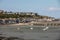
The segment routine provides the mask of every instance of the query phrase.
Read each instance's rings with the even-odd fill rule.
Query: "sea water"
[[[18,37],[18,38],[23,38],[21,40],[60,40],[60,27],[51,27],[49,26],[49,27],[42,27],[42,26],[20,26],[20,25],[18,26],[17,25],[5,25],[5,26],[4,25],[0,26],[0,33],[1,35],[0,35],[0,38],[2,36],[2,37],[6,37],[9,38],[9,37]],[[16,39],[16,40],[20,40],[20,39]],[[43,30],[43,29],[46,29],[46,30]],[[47,29],[46,28],[47,28]]]

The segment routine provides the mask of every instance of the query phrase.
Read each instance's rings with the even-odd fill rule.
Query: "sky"
[[[0,0],[0,10],[10,11],[17,12],[35,12],[39,14],[39,15],[52,16],[50,17],[60,18],[60,0]]]

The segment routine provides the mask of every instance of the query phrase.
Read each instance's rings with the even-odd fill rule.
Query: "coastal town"
[[[60,0],[0,0],[0,40],[60,40]]]
[[[38,13],[30,12],[11,12],[13,11],[8,12],[3,10],[0,10],[0,25],[5,25],[9,24],[7,25],[12,24],[25,25],[33,25],[46,26],[60,26],[60,19],[59,19],[52,17],[39,15]]]

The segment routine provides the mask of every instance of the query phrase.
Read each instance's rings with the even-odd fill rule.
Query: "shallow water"
[[[46,27],[36,26],[22,26],[10,25],[6,25],[4,26],[0,26],[0,33],[1,35],[0,36],[9,38],[10,37],[15,37],[22,38],[22,40],[24,39],[25,40],[59,40],[60,38],[60,27],[50,27],[46,30],[44,31],[43,29]],[[31,28],[32,28],[32,29],[31,30]]]

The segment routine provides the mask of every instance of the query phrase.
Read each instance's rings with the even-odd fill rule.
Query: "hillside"
[[[47,18],[53,18],[55,17],[44,16],[37,14],[39,13],[29,12],[13,12],[9,11],[11,12],[4,11],[0,11],[0,18],[41,18],[39,19]]]

